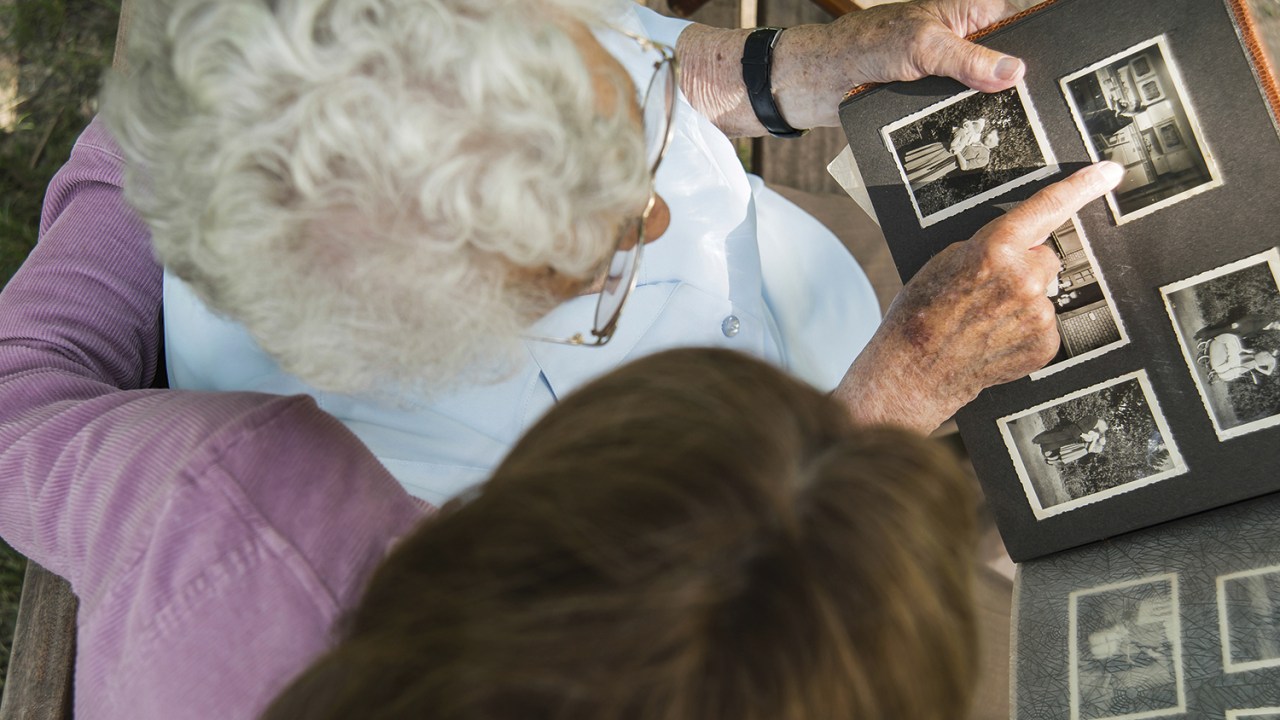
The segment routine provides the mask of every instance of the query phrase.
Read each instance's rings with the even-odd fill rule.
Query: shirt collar
[[[646,334],[662,314],[678,283],[637,286],[632,292],[623,310],[615,333],[607,344],[597,347],[574,346],[526,339],[525,344],[533,360],[539,367],[555,397],[559,399],[591,380],[612,370],[628,360]],[[530,330],[530,334],[548,337],[569,337],[576,333],[585,332],[590,326],[597,299],[595,294],[575,298],[562,304],[538,321]]]

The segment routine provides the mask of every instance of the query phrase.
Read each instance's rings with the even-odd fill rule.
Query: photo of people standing
[[[1186,472],[1186,466],[1175,443],[1144,371],[1139,370],[1075,392],[997,421],[1035,516],[1040,519],[1061,513]]]
[[[1085,415],[1078,420],[1064,420],[1052,429],[1040,433],[1032,438],[1032,442],[1041,447],[1046,462],[1051,465],[1060,466],[1076,462],[1089,455],[1100,454],[1105,449],[1106,435],[1109,425],[1105,420],[1094,415]]]

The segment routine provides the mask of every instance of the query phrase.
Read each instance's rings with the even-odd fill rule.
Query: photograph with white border
[[[1224,440],[1280,425],[1280,368],[1276,368],[1280,357],[1280,251],[1274,248],[1159,288],[1185,360],[1219,440]]]
[[[1144,369],[1082,389],[996,421],[1036,520],[1057,515],[1185,473],[1188,469],[1177,447]]]
[[[1117,225],[1157,211],[1222,184],[1221,175],[1212,152],[1205,143],[1204,134],[1164,34],[1124,50],[1059,80],[1062,90],[1093,161],[1111,160],[1126,167],[1121,184],[1106,196]]]
[[[1223,575],[1217,578],[1217,596],[1224,671],[1230,673],[1280,666],[1280,564]]]
[[[1230,709],[1226,711],[1225,720],[1243,720],[1247,718],[1251,720],[1280,720],[1280,707],[1268,707],[1264,708],[1238,709]]]
[[[1111,294],[1077,218],[1073,216],[1052,232],[1045,245],[1054,251],[1062,265],[1056,286],[1049,290],[1055,311],[1055,320],[1061,341],[1058,354],[1043,368],[1030,374],[1031,379],[1036,380],[1100,356],[1129,342],[1128,336],[1115,309]]]
[[[895,161],[922,228],[979,205],[1024,184],[1056,173],[1059,168],[1023,81],[1014,87],[997,93],[963,92],[882,128],[881,135]]]
[[[1130,581],[1074,591],[1069,595],[1069,616],[1071,720],[1137,720],[1181,713],[1186,711],[1186,694],[1183,673],[1177,575],[1163,574]]]

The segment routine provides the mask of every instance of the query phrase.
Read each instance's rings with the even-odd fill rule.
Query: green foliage
[[[6,283],[35,242],[41,203],[50,178],[67,158],[73,143],[96,111],[96,97],[103,73],[110,66],[120,3],[109,0],[20,0],[0,7],[0,54],[9,61],[0,65],[0,83],[18,90],[15,128],[0,128],[0,233],[0,284]]]
[[[1195,297],[1207,324],[1214,325],[1236,319],[1247,314],[1254,314],[1280,318],[1280,293],[1277,289],[1277,283],[1269,268],[1264,262],[1200,284],[1194,288]]]

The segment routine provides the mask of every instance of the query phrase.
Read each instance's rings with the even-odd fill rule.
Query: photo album
[[[1280,296],[1280,143],[1275,82],[1260,50],[1244,0],[1054,0],[1042,3],[979,36],[978,42],[1026,60],[1025,79],[1004,92],[979,94],[943,77],[857,89],[840,106],[843,126],[893,257],[905,282],[946,245],[964,240],[1038,190],[1092,162],[1108,159],[1126,168],[1121,185],[1056,228],[1045,241],[1063,263],[1056,287],[1049,288],[1061,341],[1058,357],[1026,379],[988,389],[955,418],[1011,557],[1019,562],[1280,490]]]
[[[1061,342],[1057,357],[1027,378],[988,389],[956,415],[957,425],[1009,553],[1019,563],[1014,602],[1012,705],[1016,719],[1129,720],[1162,717],[1280,720],[1280,192],[1280,91],[1260,45],[1256,18],[1243,0],[1048,0],[973,38],[980,43],[1026,60],[1025,78],[1010,90],[984,95],[942,78],[857,88],[841,104],[841,120],[862,180],[904,283],[947,245],[965,240],[1036,191],[1095,161],[1112,160],[1125,168],[1121,185],[1056,228],[1044,242],[1062,261],[1057,286],[1049,289]],[[1280,4],[1259,3],[1280,17]]]

